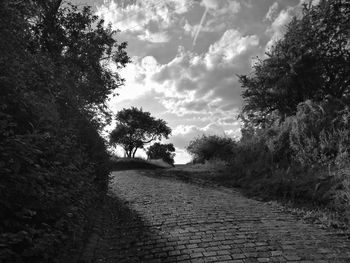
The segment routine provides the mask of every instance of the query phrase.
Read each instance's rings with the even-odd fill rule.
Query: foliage
[[[244,188],[254,195],[258,194],[268,198],[281,198],[298,202],[310,203],[320,206],[324,206],[345,214],[349,207],[350,200],[349,181],[349,158],[350,140],[348,123],[349,117],[349,111],[336,101],[325,101],[321,103],[307,101],[299,104],[296,115],[290,116],[282,122],[274,122],[270,127],[262,129],[256,129],[253,133],[245,132],[235,148],[232,160],[230,164],[232,170],[231,183]]]
[[[187,151],[193,156],[193,163],[204,163],[206,160],[215,159],[227,160],[232,157],[233,151],[234,146],[235,148],[235,142],[231,138],[227,137],[222,137],[215,135],[203,135],[200,137],[196,138],[191,141],[187,147]]]
[[[109,28],[103,28],[101,23],[88,7],[80,9],[74,6],[61,4],[62,1],[14,1],[6,0],[0,2],[0,172],[0,262],[56,262],[63,258],[62,253],[75,244],[86,229],[88,216],[86,212],[106,188],[108,173],[108,156],[105,143],[98,132],[108,121],[108,112],[105,103],[106,99],[123,81],[119,76],[109,70],[104,61],[112,61],[123,67],[129,60],[125,52],[126,43],[118,44],[114,39],[114,32]]]
[[[155,119],[149,112],[145,112],[141,109],[134,107],[130,107],[132,108],[122,110],[117,113],[115,118],[117,122],[116,128],[111,132],[110,137],[110,143],[113,145],[121,145],[125,151],[126,157],[135,157],[136,151],[143,148],[145,144],[149,143],[155,140],[161,140],[163,137],[166,138],[171,134],[171,129],[167,125],[165,121],[161,119]]]
[[[156,142],[148,148],[147,153],[148,159],[161,159],[167,163],[174,165],[175,149],[174,145],[170,143],[171,144],[163,144]]]
[[[253,68],[253,72],[249,75],[240,75],[240,81],[244,89],[243,96],[245,102],[243,113],[255,127],[270,125],[276,120],[283,120],[287,117],[296,114],[298,104],[309,99],[317,103],[329,98],[341,100],[345,104],[349,104],[350,78],[350,46],[348,40],[350,36],[349,22],[350,7],[347,1],[339,0],[332,1],[328,0],[322,0],[319,5],[304,5],[302,18],[295,17],[287,27],[284,37],[273,46],[267,54],[267,59],[259,60]]]
[[[245,188],[252,194],[270,198],[276,198],[328,207],[340,213],[350,221],[350,187],[349,161],[350,139],[349,128],[350,112],[349,108],[350,80],[350,19],[350,6],[347,0],[321,0],[318,5],[304,5],[303,11],[300,17],[295,17],[286,28],[286,34],[269,51],[266,58],[258,61],[255,65],[251,74],[240,76],[243,92],[244,103],[241,118],[243,123],[241,139],[223,155],[229,161],[230,169],[228,183]],[[219,143],[212,143],[208,136],[204,136],[190,142],[188,149],[194,156],[196,160],[212,159],[222,148]]]
[[[142,158],[136,157],[134,158],[122,158],[111,160],[111,167],[113,171],[128,170],[134,170],[138,169],[147,170],[161,169],[168,168],[168,165],[165,163],[158,162],[154,160],[147,160]]]

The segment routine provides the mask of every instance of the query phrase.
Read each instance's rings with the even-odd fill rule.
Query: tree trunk
[[[133,152],[133,156],[131,157],[135,158],[135,155],[138,148],[136,147],[134,151]]]
[[[125,154],[125,155],[127,158],[131,158],[132,153],[132,149],[128,148],[124,148]]]

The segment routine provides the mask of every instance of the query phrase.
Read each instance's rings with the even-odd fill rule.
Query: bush
[[[236,143],[234,157],[230,163],[233,184],[245,188],[251,193],[261,195],[267,198],[282,198],[290,200],[324,206],[343,213],[349,209],[350,200],[349,175],[349,153],[350,141],[348,123],[349,117],[348,108],[329,100],[321,103],[316,103],[309,101],[300,104],[296,115],[288,117],[281,123],[276,122],[270,127],[257,129],[252,133],[244,132],[240,141]]]
[[[187,151],[193,156],[193,163],[203,163],[208,160],[214,159],[218,159],[227,161],[231,159],[234,152],[235,142],[231,138],[227,137],[222,137],[215,135],[204,135],[201,137],[199,137],[191,141],[187,147]]]
[[[307,166],[312,166],[316,165],[323,166],[339,164],[343,160],[347,158],[350,145],[349,128],[348,124],[349,114],[347,108],[342,108],[343,105],[328,101],[318,104],[311,101],[307,101],[298,105],[298,110],[296,116],[292,118],[292,128],[290,134],[290,145],[293,151],[294,159],[302,165]]]

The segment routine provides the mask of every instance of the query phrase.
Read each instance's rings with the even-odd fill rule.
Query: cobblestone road
[[[166,177],[156,178],[151,171],[123,171],[114,173],[111,188],[112,195],[104,212],[101,216],[99,222],[100,234],[94,238],[97,245],[94,252],[94,262],[242,262],[350,262],[350,241],[348,236],[330,232],[302,222],[293,216],[282,211],[276,206],[246,198],[236,190],[219,187],[210,187],[192,184]]]

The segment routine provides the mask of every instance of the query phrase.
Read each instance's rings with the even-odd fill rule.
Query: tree
[[[149,143],[155,140],[161,140],[163,137],[166,138],[171,134],[171,129],[167,125],[165,121],[161,119],[155,119],[149,112],[145,112],[141,109],[134,107],[130,107],[132,108],[122,110],[117,113],[115,118],[117,122],[116,128],[111,132],[110,137],[110,143],[113,145],[121,145],[123,148],[127,157],[135,157],[136,151],[143,148],[145,144]]]
[[[0,262],[39,262],[56,261],[62,258],[62,249],[69,250],[69,245],[73,235],[79,240],[88,220],[82,211],[95,201],[102,192],[100,186],[107,188],[109,169],[107,164],[109,159],[105,141],[98,132],[107,120],[106,100],[124,81],[106,65],[113,62],[122,68],[129,60],[125,50],[126,43],[117,43],[114,31],[95,16],[89,7],[76,7],[65,3],[61,0],[36,0],[24,1],[2,0],[0,4],[0,160],[0,237],[3,249],[0,254]],[[66,217],[69,211],[74,211],[71,218]]]
[[[147,151],[147,155],[149,159],[161,159],[166,162],[172,165],[174,164],[175,148],[173,144],[172,143],[168,144],[162,144],[157,142],[150,146]]]
[[[269,126],[276,120],[282,121],[287,117],[295,114],[299,103],[309,100],[320,102],[328,98],[340,100],[347,106],[350,101],[350,47],[349,43],[350,31],[350,6],[348,1],[340,0],[323,0],[317,5],[304,5],[302,17],[293,19],[286,28],[286,32],[283,38],[274,45],[267,54],[267,58],[256,63],[250,75],[240,75],[240,83],[244,89],[242,94],[245,102],[243,113],[247,119],[253,123],[256,127]]]

